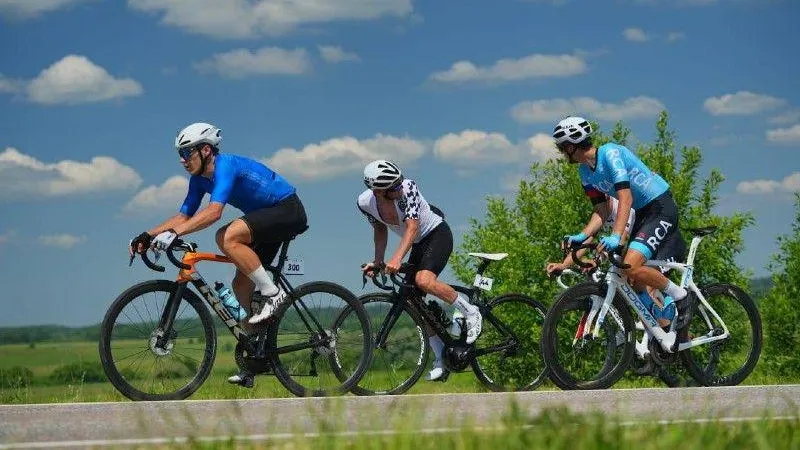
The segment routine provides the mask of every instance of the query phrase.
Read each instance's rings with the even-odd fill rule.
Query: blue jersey
[[[597,149],[596,160],[596,166],[594,170],[583,164],[579,168],[579,173],[584,190],[593,202],[605,201],[605,197],[601,192],[617,198],[617,189],[631,188],[633,200],[632,209],[639,209],[668,190],[670,186],[660,175],[650,170],[630,149],[617,144],[609,143],[601,146]]]
[[[210,201],[225,204],[230,204],[246,214],[254,210],[272,206],[294,193],[296,189],[277,173],[258,161],[245,157],[229,154],[217,154],[215,161],[215,167],[212,179],[197,175],[192,175],[190,179],[188,193],[179,212],[191,216],[196,212],[204,195],[210,192]]]

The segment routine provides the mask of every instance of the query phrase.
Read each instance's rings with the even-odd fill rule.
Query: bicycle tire
[[[203,358],[197,372],[190,382],[173,392],[162,394],[156,394],[145,392],[131,385],[125,378],[114,362],[110,346],[110,341],[114,326],[119,315],[128,304],[143,294],[158,292],[164,292],[170,294],[177,288],[177,282],[168,280],[151,280],[136,284],[126,290],[118,296],[108,309],[101,324],[100,330],[99,353],[101,364],[107,377],[113,386],[128,399],[136,401],[148,401],[181,400],[189,397],[204,383],[211,371],[216,354],[216,332],[213,322],[213,318],[204,303],[196,293],[187,287],[183,291],[182,300],[186,301],[197,313],[202,323],[206,345]]]
[[[537,389],[548,377],[548,368],[541,354],[539,336],[530,350],[536,352],[541,360],[542,368],[531,381],[527,378],[527,372],[524,376],[524,381],[511,389],[497,382],[501,376],[491,376],[487,374],[487,370],[481,363],[481,358],[474,359],[471,364],[473,371],[478,379],[489,389],[496,392],[517,391],[528,391]],[[494,298],[488,302],[487,307],[489,311],[509,302],[518,302],[532,309],[523,318],[535,317],[540,328],[546,314],[546,308],[539,302],[529,296],[519,293],[507,293]],[[481,345],[481,338],[486,336],[486,329],[493,325],[484,317],[483,331],[475,345]],[[510,366],[500,371],[501,375],[505,375],[517,372]],[[495,352],[483,356],[491,356],[501,352]],[[506,327],[510,327],[510,323],[502,323]],[[490,366],[487,360],[485,366]],[[524,338],[529,335],[523,334]]]
[[[416,310],[412,308],[407,304],[403,302],[403,309],[397,322],[402,320],[403,314],[407,314],[414,326],[419,337],[419,355],[414,358],[415,366],[410,376],[406,377],[399,383],[377,389],[371,382],[370,373],[381,369],[377,366],[384,360],[381,353],[382,349],[377,349],[376,335],[386,315],[378,317],[371,324],[373,336],[372,358],[369,368],[359,382],[350,389],[352,393],[359,396],[386,395],[400,395],[406,392],[417,383],[424,372],[430,357],[430,350],[428,342],[429,336],[423,320]],[[371,303],[385,302],[389,308],[393,303],[391,295],[386,293],[369,293],[358,297],[361,304],[366,306]],[[387,338],[387,344],[391,344],[391,333]]]
[[[760,357],[763,345],[762,323],[760,313],[752,298],[743,290],[735,285],[727,283],[714,283],[698,287],[707,300],[714,295],[723,294],[736,300],[746,311],[753,337],[753,344],[750,349],[746,362],[733,374],[725,376],[717,376],[715,370],[710,372],[705,370],[705,365],[698,362],[691,352],[691,348],[680,352],[680,356],[685,367],[695,381],[704,386],[735,386],[744,381],[754,369]],[[679,331],[679,342],[690,340],[689,336],[691,320],[688,325]],[[697,302],[693,305],[691,313],[693,319],[701,303]]]
[[[602,371],[594,379],[586,380],[579,380],[567,371],[558,360],[556,354],[557,328],[557,321],[565,311],[572,307],[589,307],[588,296],[595,295],[604,297],[606,287],[598,283],[583,283],[571,287],[560,294],[547,312],[543,326],[543,334],[541,344],[542,354],[549,369],[550,379],[560,388],[566,390],[580,390],[605,389],[614,385],[631,365],[635,350],[634,331],[634,323],[629,309],[620,296],[616,293],[612,304],[618,313],[623,323],[623,330],[624,345],[621,359],[609,369],[605,363]],[[612,319],[610,313],[606,318],[604,323],[608,324]]]
[[[352,292],[339,284],[325,281],[315,281],[303,284],[294,289],[294,298],[301,299],[306,295],[316,293],[323,293],[335,295],[342,299],[355,313],[359,322],[364,338],[361,355],[355,369],[339,386],[327,390],[311,389],[298,382],[281,361],[280,355],[276,354],[278,332],[280,323],[286,312],[297,300],[287,302],[280,306],[275,315],[276,320],[271,321],[268,331],[268,351],[273,362],[275,376],[284,387],[298,397],[319,397],[346,394],[361,378],[369,367],[372,343],[371,329],[368,318],[363,306]],[[328,359],[332,369],[337,365],[333,351]]]

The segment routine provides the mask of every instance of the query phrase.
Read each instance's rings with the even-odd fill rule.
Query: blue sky
[[[718,212],[752,211],[758,222],[745,233],[746,247],[738,262],[763,275],[779,234],[789,233],[793,216],[792,193],[800,189],[800,61],[799,4],[793,1],[725,0],[511,0],[446,2],[401,0],[124,0],[0,0],[0,114],[0,284],[3,288],[1,326],[49,323],[81,325],[99,322],[109,303],[130,284],[159,275],[137,263],[128,268],[126,247],[130,238],[176,211],[185,193],[186,177],[172,146],[175,131],[193,121],[209,121],[224,129],[223,151],[260,158],[296,184],[309,214],[310,230],[292,245],[292,254],[305,260],[306,275],[293,281],[334,280],[362,294],[358,265],[372,257],[371,230],[355,208],[363,165],[377,157],[393,157],[420,185],[423,195],[446,211],[459,243],[469,217],[482,217],[486,195],[508,195],[532,162],[553,155],[548,133],[559,118],[573,112],[594,119],[606,128],[622,118],[640,141],[651,140],[658,111],[668,109],[680,143],[703,146],[703,174],[716,167],[725,175]],[[199,266],[209,281],[231,279],[231,267]],[[190,237],[206,250],[214,250],[214,226]],[[224,221],[239,216],[228,206]]]

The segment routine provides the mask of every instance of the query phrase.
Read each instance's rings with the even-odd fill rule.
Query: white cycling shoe
[[[443,367],[439,366],[435,363],[433,368],[428,374],[425,381],[445,381],[449,375],[449,371]]]
[[[259,313],[252,316],[248,321],[251,324],[255,324],[265,320],[272,316],[279,307],[286,299],[288,296],[286,292],[279,288],[278,293],[273,296],[267,296],[262,294],[256,290],[253,294],[251,302],[254,301],[264,305]]]
[[[482,330],[482,316],[478,308],[474,306],[474,309],[465,316],[466,322],[467,331],[466,336],[466,344],[473,344],[480,334]]]

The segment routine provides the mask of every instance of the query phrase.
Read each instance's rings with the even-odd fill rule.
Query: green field
[[[58,342],[50,343],[0,345],[0,371],[16,367],[24,367],[30,370],[33,376],[29,383],[9,388],[7,384],[0,391],[0,403],[10,404],[30,403],[114,401],[127,400],[106,381],[100,365],[96,342]],[[196,399],[253,398],[286,397],[293,396],[271,375],[257,377],[255,389],[247,389],[228,384],[225,379],[237,370],[233,357],[234,339],[228,336],[220,336],[215,363],[211,374],[205,383],[191,398]],[[462,373],[453,373],[445,383],[424,381],[424,377],[407,393],[411,394],[430,393],[487,392],[469,369]],[[83,377],[75,377],[67,382],[53,380],[53,373],[66,366],[75,363],[84,363],[87,368]],[[629,374],[617,384],[614,388],[664,386],[659,381],[649,377],[639,377]],[[743,384],[771,384],[794,383],[796,379],[781,379],[764,375],[758,368]],[[539,390],[556,389],[549,381],[540,386]]]

